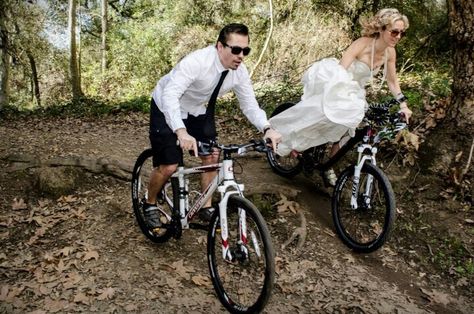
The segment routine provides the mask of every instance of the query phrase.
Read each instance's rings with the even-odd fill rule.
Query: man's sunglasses
[[[406,35],[406,32],[405,31],[393,30],[389,30],[389,34],[390,33],[392,37],[397,37],[399,34],[401,39],[402,38]]]
[[[228,45],[225,43],[222,44],[226,47],[229,47],[231,49],[231,53],[235,55],[239,55],[242,51],[243,53],[243,55],[246,56],[250,53],[251,49],[250,47],[246,47],[244,48],[237,46],[232,46]]]

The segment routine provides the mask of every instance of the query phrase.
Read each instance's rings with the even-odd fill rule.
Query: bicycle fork
[[[357,147],[358,155],[358,162],[354,168],[354,176],[352,185],[351,206],[352,209],[358,209],[360,205],[358,201],[359,197],[360,181],[360,175],[364,164],[368,161],[374,165],[376,165],[376,160],[375,156],[377,152],[377,148],[372,146],[368,144],[364,144]],[[368,174],[365,189],[363,196],[363,204],[366,208],[370,208],[371,200],[371,195],[373,179],[372,175]],[[370,154],[364,154],[365,150],[370,150]]]
[[[244,186],[235,182],[232,171],[225,171],[223,184],[217,188],[221,195],[221,200],[219,203],[219,211],[221,232],[222,256],[225,261],[233,262],[237,256],[232,256],[237,254],[237,251],[233,252],[231,251],[229,243],[229,234],[227,212],[229,197],[234,194],[242,195]],[[246,212],[238,207],[239,231],[237,245],[239,249],[239,254],[243,255],[244,259],[248,258],[247,238]],[[224,160],[224,169],[231,169],[232,161]],[[230,187],[234,190],[229,190]]]

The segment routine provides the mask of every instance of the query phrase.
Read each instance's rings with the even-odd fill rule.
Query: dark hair
[[[237,23],[232,23],[223,27],[223,28],[220,32],[218,37],[217,42],[221,42],[222,44],[226,44],[229,36],[230,34],[234,33],[246,36],[249,36],[249,32],[248,27],[243,24]]]

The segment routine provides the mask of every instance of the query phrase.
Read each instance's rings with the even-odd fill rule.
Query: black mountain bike
[[[273,171],[283,177],[291,178],[303,171],[306,175],[311,175],[315,171],[319,171],[321,175],[332,167],[355,146],[359,158],[341,172],[335,185],[332,197],[332,216],[336,231],[341,240],[350,248],[357,252],[372,252],[378,249],[387,241],[394,225],[396,214],[395,196],[389,180],[382,170],[376,164],[377,145],[384,139],[391,139],[400,131],[408,126],[399,112],[392,112],[391,107],[398,103],[394,98],[384,103],[371,104],[364,118],[362,126],[356,130],[356,134],[345,143],[333,157],[327,157],[328,144],[310,148],[294,157],[290,155],[283,157],[276,154],[271,149],[267,149],[267,159]],[[275,109],[273,116],[293,106],[295,103],[284,103]]]

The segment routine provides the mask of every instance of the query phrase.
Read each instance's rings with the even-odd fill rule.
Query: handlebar
[[[208,153],[212,152],[212,148],[218,148],[224,152],[224,156],[234,154],[242,155],[250,151],[255,151],[262,152],[266,151],[266,143],[262,140],[252,140],[247,143],[243,144],[227,144],[229,145],[220,144],[216,141],[211,141],[208,143],[198,141],[197,144],[201,151]]]
[[[406,121],[405,116],[402,112],[399,111],[395,113],[391,113],[390,110],[394,105],[400,103],[395,99],[394,98],[382,103],[375,103],[369,104],[369,107],[365,115],[366,120],[367,120],[373,124],[381,126],[389,123],[392,124],[403,123]]]

